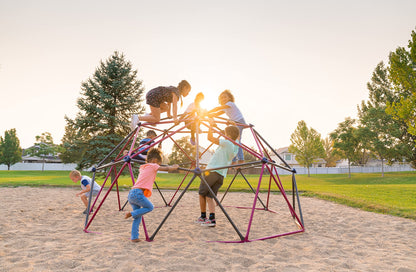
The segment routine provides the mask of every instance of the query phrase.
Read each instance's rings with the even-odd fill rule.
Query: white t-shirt
[[[222,109],[231,120],[236,122],[245,124],[245,121],[243,116],[241,112],[238,108],[233,102],[230,101],[225,104],[226,105],[230,107],[228,108]]]

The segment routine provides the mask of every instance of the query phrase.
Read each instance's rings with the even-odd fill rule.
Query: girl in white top
[[[233,95],[229,90],[225,90],[219,95],[218,99],[221,106],[215,108],[210,111],[215,116],[221,115],[221,114],[225,113],[231,121],[235,122],[239,130],[240,134],[238,141],[241,142],[242,133],[243,127],[238,124],[246,124],[245,120],[241,112],[234,102],[235,100]],[[238,163],[244,163],[244,156],[243,151],[240,146],[237,155],[233,160],[234,164],[238,158]]]

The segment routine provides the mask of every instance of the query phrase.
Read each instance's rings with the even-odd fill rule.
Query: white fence
[[[310,174],[341,174],[348,173],[348,167],[309,167]],[[382,173],[382,167],[367,167],[353,166],[349,169],[351,169],[351,173]],[[384,172],[397,172],[412,171],[416,171],[416,170],[408,165],[403,165],[399,166],[384,166]],[[297,174],[308,174],[308,168],[295,168]],[[291,172],[278,168],[278,175],[284,175],[291,174]]]
[[[77,165],[78,164],[72,163],[74,164],[53,163],[45,163],[44,166],[44,170],[47,171],[69,171],[74,170]],[[10,170],[18,170],[23,171],[21,170],[37,171],[41,171],[42,169],[42,163],[16,163],[10,167]],[[0,170],[8,170],[7,165],[0,165]]]

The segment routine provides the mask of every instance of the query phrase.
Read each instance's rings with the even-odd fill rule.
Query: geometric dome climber
[[[219,238],[212,242],[239,243],[263,240],[304,232],[304,225],[295,176],[296,171],[290,167],[251,125],[235,123],[235,125],[244,127],[242,142],[238,143],[225,136],[222,130],[231,121],[221,117],[209,117],[207,113],[194,112],[181,115],[182,122],[176,125],[173,120],[163,119],[157,123],[139,123],[135,129],[125,138],[101,161],[93,169],[93,181],[98,170],[106,170],[107,172],[102,189],[109,178],[111,183],[105,195],[101,189],[94,201],[89,196],[88,210],[93,211],[91,215],[87,213],[85,221],[84,231],[88,232],[91,225],[111,191],[116,191],[119,211],[123,210],[127,203],[120,199],[118,184],[118,179],[123,171],[129,171],[133,185],[136,179],[133,169],[146,162],[139,158],[141,153],[166,141],[170,141],[179,148],[190,161],[185,165],[181,165],[180,170],[186,172],[182,180],[174,191],[166,192],[159,190],[156,178],[154,198],[160,198],[163,203],[161,207],[155,206],[160,216],[156,217],[150,217],[153,212],[142,217],[142,226],[146,241],[153,241],[158,233],[163,231],[163,226],[168,225],[171,214],[175,211],[175,218],[186,216],[180,213],[181,207],[179,203],[195,180],[206,183],[204,172],[213,170],[229,168],[234,168],[232,179],[229,185],[223,185],[224,192],[218,191],[218,199],[208,187],[222,213],[218,211],[217,216],[224,216],[220,228],[228,230],[227,237],[221,237],[223,232],[217,232]],[[202,151],[197,147],[194,157],[187,153],[177,144],[176,140],[184,135],[190,135],[189,124],[195,124],[195,137],[196,147],[200,146],[201,135],[207,134],[209,126],[209,118],[214,121],[213,133],[215,137],[221,136],[233,142],[255,157],[255,160],[235,165],[208,169],[204,169],[205,165],[201,160],[202,156],[211,148],[212,144]],[[247,185],[247,199],[230,200],[228,192],[236,181]],[[151,145],[139,145],[138,132],[144,129],[153,129],[157,134]],[[289,171],[292,176],[291,188],[285,189],[277,171]],[[260,174],[255,184],[250,184],[247,173],[253,168],[260,169]],[[251,137],[257,147],[251,148],[243,143]],[[199,212],[199,200],[195,196],[195,219]],[[186,220],[181,219],[184,224],[188,224]]]

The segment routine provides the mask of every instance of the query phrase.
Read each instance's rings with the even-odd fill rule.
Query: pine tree
[[[0,164],[4,164],[8,166],[8,170],[10,170],[10,166],[22,160],[22,150],[20,146],[20,142],[16,134],[16,129],[10,129],[10,130],[4,132],[4,140],[0,135]]]
[[[143,92],[142,81],[137,79],[137,70],[132,70],[132,64],[124,58],[124,54],[116,52],[105,61],[101,61],[92,77],[81,84],[81,93],[82,97],[78,99],[77,104],[79,111],[74,120],[65,117],[67,122],[66,133],[62,141],[66,150],[62,155],[72,161],[75,155],[81,156],[74,161],[78,163],[78,168],[82,169],[90,166],[98,162],[114,148],[130,131],[130,119],[133,113],[139,114],[144,111],[144,107],[141,105]]]

